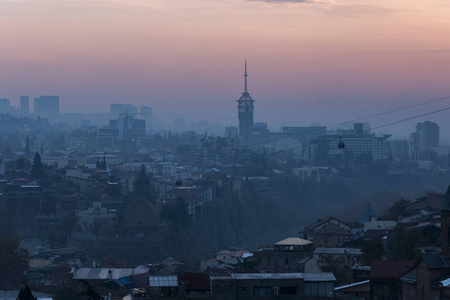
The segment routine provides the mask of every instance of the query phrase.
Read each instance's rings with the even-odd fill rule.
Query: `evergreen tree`
[[[33,162],[31,172],[31,177],[38,178],[43,178],[44,176],[42,164],[41,159],[40,153],[36,152]]]
[[[37,298],[33,296],[32,292],[28,285],[26,283],[25,287],[20,290],[18,295],[17,300],[37,300]]]

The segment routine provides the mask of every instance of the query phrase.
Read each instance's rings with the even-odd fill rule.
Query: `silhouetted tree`
[[[40,153],[36,152],[33,162],[31,172],[31,176],[37,178],[43,178],[44,176],[42,164],[41,159]]]
[[[87,281],[83,280],[81,281],[85,286],[85,290],[79,293],[79,295],[86,297],[85,299],[90,300],[103,300],[103,297],[99,293],[95,291],[95,288]]]
[[[68,286],[61,286],[63,287],[59,288],[54,296],[54,300],[84,300],[85,298],[81,295],[78,292],[74,287]]]
[[[20,290],[18,295],[17,300],[37,300],[37,297],[33,296],[32,292],[28,285],[26,283],[25,287]]]
[[[370,266],[372,261],[375,260],[381,260],[385,252],[382,242],[382,240],[366,240],[368,241],[364,241],[361,250],[363,253],[360,258],[362,264],[364,265],[368,265]]]
[[[26,280],[25,272],[28,268],[29,259],[27,250],[19,247],[19,241],[16,237],[17,235],[14,227],[7,217],[0,213],[0,290],[5,290],[17,288],[22,283]]]

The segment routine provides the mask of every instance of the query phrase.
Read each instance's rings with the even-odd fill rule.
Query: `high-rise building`
[[[418,148],[419,151],[423,151],[429,149],[429,148],[438,147],[439,145],[439,128],[438,124],[435,123],[430,121],[424,121],[426,122],[417,123],[416,128]]]
[[[238,105],[239,133],[240,143],[244,145],[249,145],[251,141],[252,134],[253,120],[253,113],[254,107],[253,103],[254,101],[248,92],[247,85],[247,76],[248,78],[247,69],[247,62],[245,62],[245,72],[244,76],[245,80],[244,85],[244,91],[238,101],[237,99]]]
[[[0,114],[10,114],[11,112],[10,101],[6,98],[0,98]]]
[[[119,115],[123,115],[128,114],[129,116],[133,116],[137,115],[137,107],[133,106],[130,104],[111,104],[110,107],[110,112],[112,117],[118,117]]]
[[[34,98],[34,113],[39,116],[45,118],[54,119],[58,117],[59,115],[59,96],[41,96],[38,98]]]
[[[20,99],[20,114],[21,116],[25,116],[29,115],[29,96],[21,96]]]
[[[145,120],[146,126],[146,132],[149,133],[152,128],[152,108],[147,106],[143,106],[141,107],[140,108],[140,118],[144,120]]]

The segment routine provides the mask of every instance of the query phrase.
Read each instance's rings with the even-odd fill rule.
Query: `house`
[[[357,260],[357,259],[362,253],[360,249],[356,248],[332,248],[318,247],[314,252],[312,258],[308,260],[304,263],[304,273],[321,272],[321,266],[326,265],[332,261],[338,262],[341,267],[346,267],[350,270]]]
[[[243,257],[246,254],[250,253],[250,251],[245,249],[237,248],[229,248],[219,251],[216,255],[216,259],[222,261],[229,259],[234,257],[239,258]]]
[[[353,239],[354,235],[351,231],[351,227],[339,220],[333,217],[329,217],[324,219],[319,219],[315,222],[305,227],[305,231],[299,233],[301,237],[314,242],[317,247],[342,247],[346,241]]]
[[[312,254],[314,243],[310,241],[301,238],[291,237],[275,243],[272,248],[261,249],[253,253],[254,258],[257,263],[256,269],[261,270],[267,270],[281,272],[290,272],[297,271],[298,263],[299,261]]]
[[[211,287],[212,299],[217,300],[226,300],[230,299],[243,300],[262,299],[260,298],[271,299],[278,297],[288,300],[291,299],[334,299],[334,286],[336,280],[332,273],[251,273],[243,274],[231,274],[231,276],[221,276],[211,277]]]
[[[387,260],[383,261],[372,261],[370,275],[370,286],[371,300],[402,299],[402,284],[398,279],[411,271],[414,265],[415,261],[392,261]]]

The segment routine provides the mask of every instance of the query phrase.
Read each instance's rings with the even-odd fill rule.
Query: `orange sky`
[[[339,121],[357,117],[380,107],[384,110],[449,95],[448,80],[450,73],[450,2],[434,0],[427,1],[319,0],[315,1],[189,0],[0,0],[0,85],[1,97],[8,97],[15,105],[20,95],[38,96],[45,94],[60,95],[62,111],[107,111],[110,103],[119,102],[153,106],[156,115],[194,119],[218,120],[230,124],[237,123],[235,99],[239,97],[243,87],[243,62],[246,56],[249,63],[249,89],[255,100],[255,121],[288,122],[292,125],[307,125],[314,120],[324,123],[332,116]],[[275,109],[285,117],[276,116]]]

